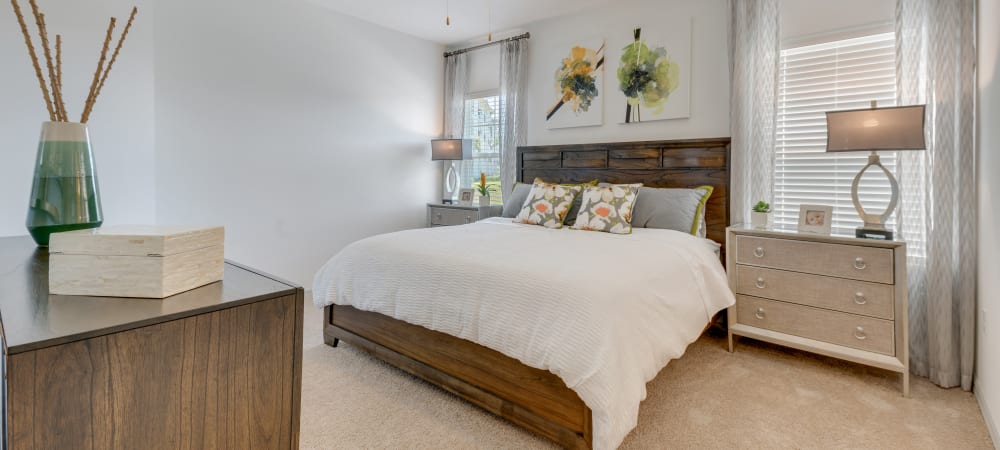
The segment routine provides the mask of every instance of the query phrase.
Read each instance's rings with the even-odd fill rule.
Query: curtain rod
[[[506,42],[511,41],[530,38],[530,33],[525,33],[520,35],[494,41],[458,50],[450,51],[444,53],[444,57],[447,57],[472,51],[498,44]]]

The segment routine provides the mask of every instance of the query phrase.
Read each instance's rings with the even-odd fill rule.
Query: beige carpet
[[[911,379],[912,398],[902,399],[896,374],[743,339],[734,354],[726,352],[724,336],[708,335],[691,345],[683,358],[672,362],[648,385],[648,396],[641,406],[638,425],[626,439],[621,448],[868,448],[987,449],[993,447],[975,397],[958,389],[941,390],[922,378]],[[302,401],[301,448],[308,449],[389,448],[393,449],[486,448],[528,449],[553,447],[548,443],[449,394],[342,343],[336,350],[322,343],[320,311],[306,303]]]

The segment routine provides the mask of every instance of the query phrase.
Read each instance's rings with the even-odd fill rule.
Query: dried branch
[[[81,123],[86,123],[91,109],[96,96],[96,91],[104,65],[115,25],[116,19],[112,17],[109,23],[99,60],[90,88],[88,96],[85,102],[84,109],[81,118]]]
[[[57,34],[56,37],[56,75],[55,80],[58,87],[60,108],[62,109],[62,120],[68,122],[68,114],[65,108],[65,104],[62,95],[63,91],[62,90],[63,85],[62,80],[62,57],[61,44],[62,42],[61,35]]]
[[[86,112],[86,116],[83,122],[85,123],[97,99],[114,64],[137,14],[137,7],[133,7],[129,18],[118,41],[115,49],[104,71],[90,104],[90,109]]]
[[[29,0],[30,5],[38,28],[42,47],[46,62],[54,107],[57,120],[64,121],[61,94],[58,87],[55,69],[48,39],[44,14],[40,13],[35,0]]]
[[[16,0],[10,0],[26,43],[31,60],[44,98],[49,115],[51,121],[56,121],[57,119],[51,98],[33,45],[22,13],[19,5]]]

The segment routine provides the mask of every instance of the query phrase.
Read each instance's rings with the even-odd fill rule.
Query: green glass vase
[[[96,173],[88,132],[85,124],[64,122],[43,122],[34,171],[34,176],[27,214],[26,227],[38,246],[47,246],[51,233],[99,227],[103,220]]]

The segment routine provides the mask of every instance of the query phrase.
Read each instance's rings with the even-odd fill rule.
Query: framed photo
[[[462,188],[459,193],[459,204],[465,206],[473,205],[472,204],[474,196],[474,190],[471,188]]]
[[[821,205],[800,205],[798,225],[798,231],[830,235],[833,216],[833,207]]]

